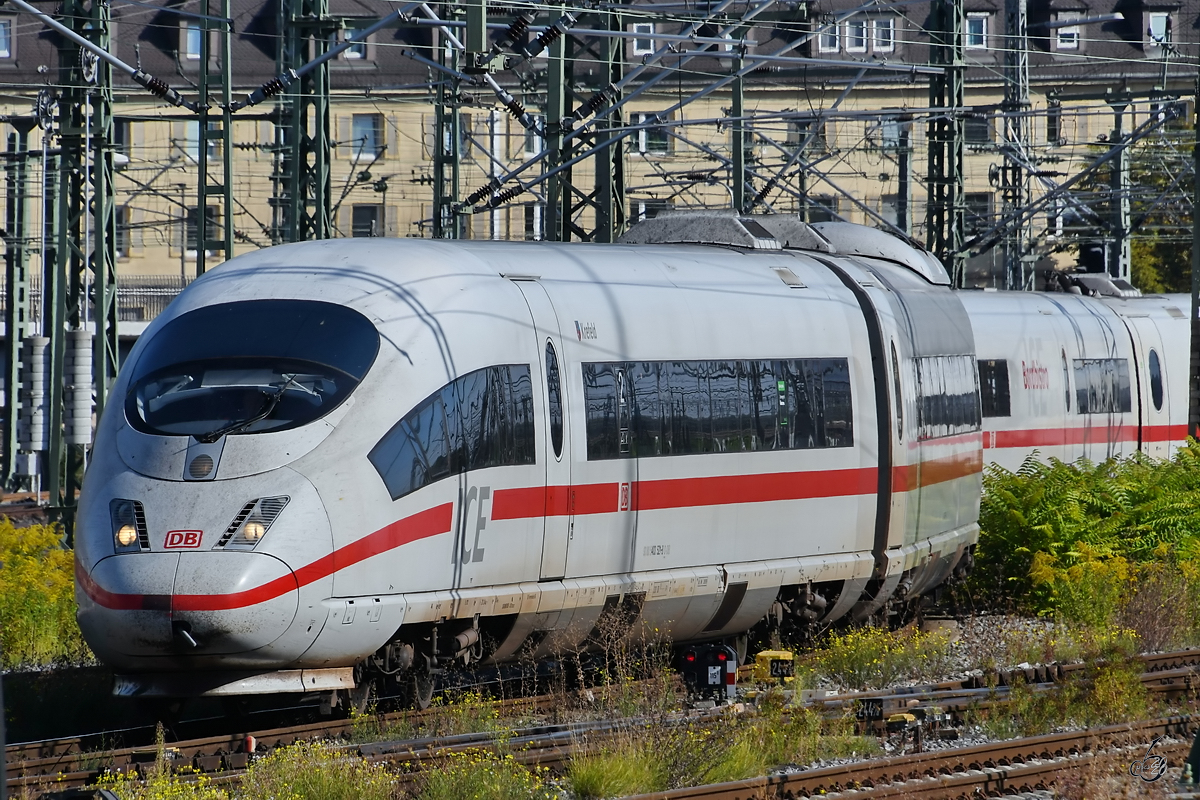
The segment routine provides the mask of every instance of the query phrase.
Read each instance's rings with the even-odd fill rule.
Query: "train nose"
[[[284,634],[296,616],[298,584],[292,571],[280,560],[270,555],[252,552],[199,552],[181,554],[175,577],[171,611],[172,643],[176,648],[207,654],[227,654],[245,652],[269,645]]]
[[[84,588],[92,603],[79,619],[89,639],[126,656],[213,655],[245,653],[271,644],[285,633],[297,614],[297,579],[285,563],[271,555],[253,552],[197,552],[189,553],[140,553],[105,557],[93,569]]]

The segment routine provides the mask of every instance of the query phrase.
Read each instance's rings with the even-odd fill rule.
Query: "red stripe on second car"
[[[1134,425],[1096,425],[1088,427],[1049,428],[1017,430],[999,430],[984,434],[984,447],[988,449],[1045,447],[1114,442],[1130,443],[1138,441],[1138,427]],[[1182,441],[1187,437],[1187,425],[1156,425],[1142,427],[1142,437],[1145,442]]]

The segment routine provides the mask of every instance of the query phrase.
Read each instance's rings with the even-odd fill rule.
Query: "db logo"
[[[200,548],[202,537],[202,531],[198,530],[175,530],[167,532],[164,547],[173,549],[190,548]]]
[[[630,503],[631,487],[629,483],[619,483],[619,499],[618,503],[620,511],[626,511],[630,510]]]

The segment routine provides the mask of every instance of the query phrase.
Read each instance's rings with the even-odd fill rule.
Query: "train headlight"
[[[288,496],[277,496],[257,499],[247,502],[232,521],[213,549],[250,550],[255,548],[272,527],[277,518],[289,501]]]
[[[148,548],[148,538],[144,512],[141,502],[124,499],[113,499],[110,503],[110,510],[114,547],[116,552],[137,552]]]
[[[245,523],[242,534],[248,542],[256,543],[266,533],[266,527],[262,521],[254,520],[250,520]]]
[[[125,524],[118,529],[115,535],[115,541],[118,546],[124,548],[130,547],[137,542],[137,530],[133,525]]]

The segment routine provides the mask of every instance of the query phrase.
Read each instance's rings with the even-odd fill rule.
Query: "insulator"
[[[159,98],[165,98],[170,91],[170,86],[160,79],[152,76],[148,76],[144,85],[146,89]]]
[[[545,49],[562,35],[563,31],[556,26],[549,28],[539,35],[535,41],[533,50],[535,55]]]
[[[473,206],[486,196],[500,188],[499,179],[493,178],[489,183],[475,190],[463,203],[463,207]]]
[[[272,97],[283,91],[286,87],[283,81],[276,77],[263,84],[262,90],[264,99]]]
[[[20,391],[21,408],[18,420],[18,442],[21,449],[27,451],[44,451],[49,449],[49,427],[46,423],[49,415],[49,399],[46,392],[46,381],[49,370],[49,337],[28,337],[23,345]]]
[[[525,115],[526,111],[525,107],[514,97],[504,104],[510,114],[515,118],[519,120]]]
[[[67,333],[64,374],[66,409],[64,424],[66,444],[74,445],[88,445],[92,439],[93,376],[92,332],[87,330],[72,330]]]
[[[778,183],[778,177],[772,177],[765,185],[761,191],[756,195],[751,204],[751,207],[756,206],[763,201],[770,192],[774,190]]]
[[[609,86],[596,92],[574,115],[576,119],[580,119],[597,111],[610,97],[610,92],[615,92],[615,88],[610,84]]]
[[[528,30],[532,19],[532,12],[527,12],[514,19],[504,34],[504,38],[507,46],[518,41],[524,37]]]
[[[488,203],[488,207],[494,208],[507,202],[526,191],[523,186],[517,185],[504,190],[495,195]]]

